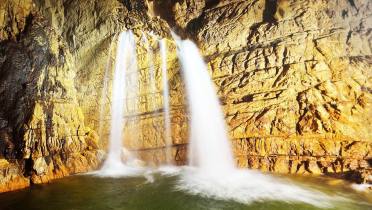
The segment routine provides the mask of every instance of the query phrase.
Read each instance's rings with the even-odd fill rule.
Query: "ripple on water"
[[[146,169],[142,168],[130,176],[102,177],[92,174],[68,177],[46,185],[36,185],[29,189],[7,193],[0,195],[0,210],[19,210],[23,209],[36,210],[50,209],[57,210],[86,210],[107,209],[122,210],[153,209],[170,210],[227,209],[258,210],[256,209],[271,210],[306,209],[311,210],[328,209],[363,210],[372,208],[370,201],[349,187],[331,186],[325,180],[317,178],[299,180],[266,175],[256,171],[238,170],[233,175],[219,174],[215,176],[199,172],[195,168],[183,167],[179,168],[169,167],[162,167],[158,169]]]

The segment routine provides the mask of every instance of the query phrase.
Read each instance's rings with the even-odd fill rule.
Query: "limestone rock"
[[[7,188],[12,189],[25,186],[24,176],[31,176],[32,183],[42,183],[54,178],[62,177],[68,174],[90,170],[98,166],[98,162],[95,156],[97,147],[92,149],[88,156],[82,155],[90,151],[85,140],[86,134],[78,130],[85,130],[84,119],[76,98],[76,90],[74,82],[76,73],[71,55],[63,40],[50,25],[48,21],[38,12],[34,10],[29,13],[27,24],[13,38],[9,38],[0,44],[0,51],[1,59],[0,64],[1,74],[0,101],[1,105],[0,114],[1,118],[6,120],[0,131],[1,137],[2,152],[1,157],[13,161],[12,168],[18,168],[19,172],[14,172],[10,176],[20,176],[16,178],[4,178],[3,183]],[[65,165],[72,165],[64,170]],[[31,179],[26,179],[29,185]],[[2,171],[9,170],[2,167]]]
[[[242,167],[250,167],[285,173],[345,173],[349,171],[370,169],[371,149],[371,86],[371,33],[371,2],[357,1],[324,2],[303,0],[297,1],[241,1],[219,1],[218,3],[195,7],[192,1],[182,1],[171,6],[190,4],[187,11],[180,9],[171,14],[172,20],[184,20],[169,22],[180,28],[182,33],[198,42],[210,67],[210,72],[216,83],[230,131],[238,164]],[[358,163],[367,161],[361,168]],[[186,14],[198,14],[190,17]]]
[[[32,0],[2,0],[0,7],[0,40],[15,39],[18,34],[23,31],[27,23],[31,17],[31,12],[33,5]]]
[[[0,178],[0,193],[25,188],[30,186],[30,180],[24,177],[23,174],[22,164],[14,163],[10,163],[5,160],[0,160],[0,171],[1,169]]]
[[[371,1],[251,0],[218,1],[204,0],[155,1],[151,0],[106,1],[94,0],[73,1],[53,0],[3,0],[0,5],[0,170],[0,192],[27,187],[30,183],[45,183],[57,178],[97,168],[103,159],[109,135],[111,89],[117,37],[120,32],[129,29],[133,30],[137,40],[138,80],[131,86],[139,95],[127,100],[126,121],[124,128],[125,145],[128,149],[137,151],[139,157],[150,165],[159,165],[165,161],[164,125],[161,65],[158,41],[151,34],[166,38],[168,49],[167,63],[169,80],[172,136],[172,153],[176,164],[187,164],[188,117],[182,77],[176,51],[176,47],[170,35],[170,28],[175,29],[181,36],[190,38],[197,42],[202,51],[217,89],[225,115],[237,163],[241,167],[281,173],[314,174],[328,174],[355,180],[359,182],[371,182],[371,149],[372,145],[371,120],[372,85],[371,80],[372,58],[371,11],[372,5]],[[153,48],[156,91],[150,88],[149,70],[150,62],[148,57],[149,47]],[[144,33],[148,37],[149,44],[140,41]]]

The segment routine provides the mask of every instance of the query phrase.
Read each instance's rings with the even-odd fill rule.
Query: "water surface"
[[[0,209],[5,210],[50,210],[138,210],[152,209],[169,210],[228,209],[255,210],[311,210],[324,209],[309,204],[281,201],[259,200],[247,204],[226,200],[219,200],[198,195],[194,195],[176,189],[180,175],[170,176],[165,176],[158,174],[153,174],[154,182],[149,182],[147,178],[141,177],[111,178],[102,178],[89,175],[79,175],[57,180],[52,183],[44,185],[35,185],[30,188],[10,193],[0,194]],[[372,209],[372,200],[370,195],[356,192],[350,188],[348,184],[342,182],[337,184],[330,184],[333,182],[340,182],[331,179],[323,178],[301,178],[292,177],[291,180],[300,186],[310,188],[329,195],[347,198],[347,200],[341,200],[331,201],[332,207],[325,209],[365,210]]]

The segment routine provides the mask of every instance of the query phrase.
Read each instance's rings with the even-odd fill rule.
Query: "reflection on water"
[[[86,175],[74,176],[59,180],[47,185],[36,185],[31,188],[19,191],[2,194],[0,194],[0,209],[5,210],[34,210],[52,209],[55,210],[104,210],[108,209],[113,210],[159,209],[164,210],[179,210],[216,209],[279,210],[300,209],[322,209],[309,204],[299,203],[261,200],[248,204],[244,204],[231,201],[218,200],[197,195],[190,194],[185,191],[177,190],[177,186],[180,176],[175,172],[165,174],[163,170],[158,173],[153,174],[154,181],[150,182],[144,176],[138,177],[116,178],[102,178],[91,175]],[[370,195],[359,193],[352,190],[348,184],[332,179],[323,178],[297,177],[291,177],[292,182],[296,183],[300,186],[320,191],[325,194],[333,196],[340,196],[348,199],[333,202],[331,209],[359,210],[372,209],[372,200]]]

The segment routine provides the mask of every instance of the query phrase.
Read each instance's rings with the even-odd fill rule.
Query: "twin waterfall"
[[[195,44],[187,40],[181,40],[174,35],[186,91],[188,108],[190,116],[189,159],[189,167],[177,168],[168,166],[174,162],[171,152],[172,141],[171,133],[168,78],[167,65],[167,48],[165,40],[157,40],[161,58],[161,69],[163,93],[164,130],[159,130],[164,136],[166,159],[167,169],[172,168],[179,178],[177,184],[176,189],[199,195],[221,199],[233,200],[243,203],[251,203],[259,200],[280,200],[306,203],[322,207],[330,207],[328,201],[335,198],[290,183],[284,180],[250,170],[237,169],[235,165],[231,147],[227,134],[224,119],[214,85],[208,73],[207,68],[199,51]],[[130,31],[121,33],[118,39],[117,55],[112,87],[110,144],[108,155],[101,170],[97,172],[99,176],[110,177],[134,176],[142,173],[148,180],[153,181],[152,175],[141,165],[131,153],[123,147],[123,129],[127,122],[127,117],[135,111],[137,107],[129,107],[127,101],[138,97],[139,86],[135,35]],[[149,88],[152,92],[156,91],[155,69],[153,60],[154,54],[149,41],[143,33],[142,40],[146,47],[149,73]],[[107,78],[105,78],[104,87],[107,88]],[[155,107],[146,107],[152,109]]]
[[[179,58],[182,68],[182,74],[185,80],[187,96],[191,118],[190,127],[191,127],[190,134],[189,159],[190,165],[195,166],[206,172],[213,173],[220,171],[228,171],[234,169],[234,162],[230,144],[228,140],[224,120],[217,96],[216,91],[208,73],[207,68],[195,44],[187,40],[185,41],[175,38],[178,49]],[[125,115],[128,110],[126,106],[126,99],[129,94],[133,94],[137,91],[129,84],[136,84],[138,78],[134,77],[128,80],[127,76],[137,71],[136,41],[133,32],[129,31],[120,33],[118,40],[117,54],[112,87],[111,116],[110,143],[108,155],[100,172],[104,175],[113,176],[124,173],[122,170],[128,170],[129,163],[127,157],[129,153],[123,146],[123,128],[125,124]],[[164,132],[164,140],[166,144],[166,163],[170,166],[173,162],[173,158],[171,152],[172,139],[171,138],[171,131],[169,97],[169,90],[167,73],[167,47],[165,39],[158,41],[160,52],[163,95],[164,130],[159,132]],[[142,35],[142,42],[146,47],[149,72],[149,88],[152,93],[156,92],[155,79],[154,54],[151,45],[144,32]],[[105,77],[105,87],[108,85]]]
[[[131,30],[120,34],[118,38],[118,44],[117,48],[116,61],[113,78],[111,104],[111,123],[109,141],[109,148],[107,157],[98,175],[113,177],[136,174],[140,168],[136,165],[135,157],[123,145],[123,129],[126,122],[125,115],[130,115],[135,111],[135,107],[131,109],[127,104],[127,99],[135,99],[138,95],[138,73],[136,47],[136,43],[135,36]],[[173,163],[170,150],[172,142],[171,137],[169,98],[169,91],[167,75],[167,48],[165,40],[159,41],[162,65],[161,68],[162,75],[163,95],[164,124],[165,128],[164,134],[166,146],[166,160],[169,165]],[[149,88],[152,93],[156,92],[156,84],[154,61],[154,53],[146,36],[143,32],[142,41],[146,47],[147,55],[147,59],[149,66]],[[104,85],[102,95],[104,98],[107,91],[107,84],[109,67],[107,67],[104,79]],[[104,102],[101,102],[100,118],[103,118]],[[100,137],[102,132],[102,119],[100,119]],[[150,109],[154,109],[154,107],[147,107]]]

